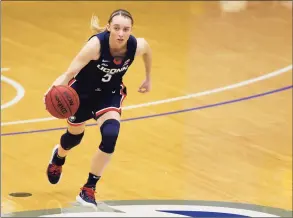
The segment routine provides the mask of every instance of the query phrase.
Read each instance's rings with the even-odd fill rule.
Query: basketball
[[[53,86],[51,90],[48,93],[45,98],[45,102],[46,108],[51,115],[59,119],[66,119],[72,116],[76,113],[78,109],[80,104],[79,97],[75,90],[68,86],[59,85],[61,86]]]

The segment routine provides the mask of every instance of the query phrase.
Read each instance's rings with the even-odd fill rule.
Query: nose
[[[123,30],[120,30],[118,34],[120,38],[121,37],[123,36]]]

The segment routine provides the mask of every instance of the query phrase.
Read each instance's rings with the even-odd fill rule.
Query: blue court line
[[[168,115],[175,114],[192,111],[200,110],[208,108],[215,107],[223,105],[230,104],[234,103],[264,96],[283,91],[288,90],[293,88],[293,84],[288,86],[277,89],[254,95],[249,96],[222,102],[196,107],[180,110],[162,113],[137,117],[130,118],[126,119],[122,119],[121,122],[125,122],[137,120],[146,119],[156,117],[164,116]],[[3,136],[9,136],[14,135],[29,134],[33,133],[46,132],[60,130],[64,130],[68,128],[66,127],[60,127],[58,128],[53,128],[37,130],[26,131],[18,132],[4,133],[0,135]],[[88,124],[85,126],[95,126],[98,124],[94,123],[92,124]]]

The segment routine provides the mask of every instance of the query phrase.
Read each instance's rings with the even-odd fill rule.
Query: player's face
[[[116,46],[121,47],[125,45],[130,36],[132,28],[131,20],[129,18],[122,16],[117,16],[113,17],[112,21],[107,27],[110,32],[111,41],[116,45],[113,46]]]

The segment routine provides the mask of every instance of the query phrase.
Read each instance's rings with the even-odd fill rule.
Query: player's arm
[[[64,85],[68,85],[69,81],[77,74],[81,71],[81,69],[87,65],[91,60],[96,60],[99,58],[100,54],[100,42],[98,38],[97,37],[93,37],[88,41],[76,56],[73,60],[65,73],[64,73],[54,81],[53,86]]]
[[[152,52],[150,47],[146,40],[143,38],[137,38],[137,45],[136,56],[142,56],[144,63],[145,66],[146,80],[150,80],[151,69],[152,65]]]

